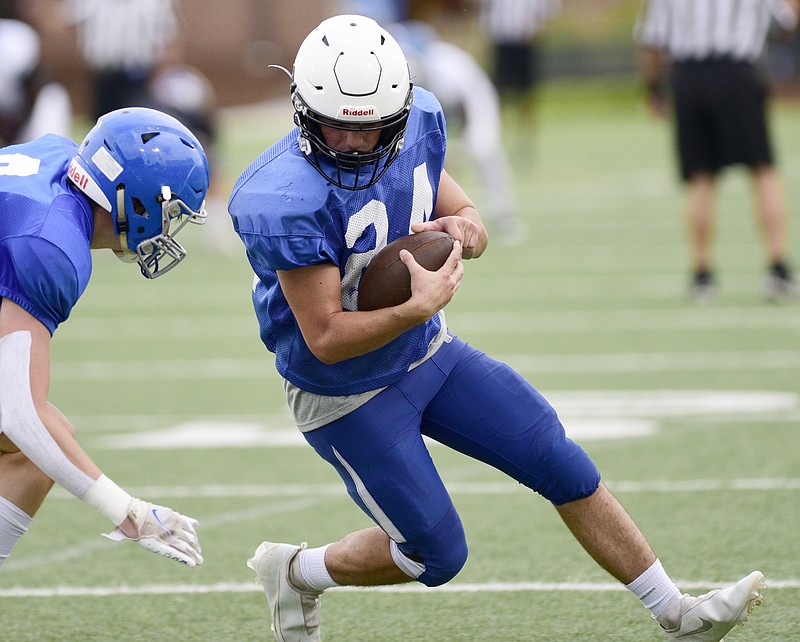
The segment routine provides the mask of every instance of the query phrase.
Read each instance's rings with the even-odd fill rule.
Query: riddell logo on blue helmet
[[[81,169],[76,162],[72,162],[69,167],[68,174],[69,178],[82,190],[86,190],[89,180],[87,175]]]
[[[339,117],[374,117],[377,113],[376,107],[352,107],[344,106],[340,108]]]

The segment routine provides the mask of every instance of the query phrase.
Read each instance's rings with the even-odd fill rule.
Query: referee
[[[483,0],[481,4],[481,25],[490,43],[492,59],[492,79],[502,99],[506,102],[513,102],[517,114],[519,127],[530,127],[534,112],[535,92],[540,80],[540,37],[546,26],[562,9],[561,0]]]
[[[752,175],[756,213],[760,223],[769,266],[763,294],[771,301],[797,295],[797,288],[787,263],[787,222],[785,193],[775,164],[766,118],[767,86],[758,65],[763,53],[768,32],[773,24],[788,33],[797,27],[800,0],[647,0],[634,32],[640,48],[641,73],[647,92],[649,109],[659,116],[667,115],[666,72],[669,68],[680,172],[686,187],[686,217],[693,268],[691,294],[700,303],[715,295],[715,278],[712,262],[715,191],[720,170],[730,165],[744,164]]]
[[[182,53],[180,39],[182,23],[177,0],[65,0],[69,23],[74,24],[82,56],[90,73],[93,93],[92,111],[94,119],[122,107],[147,105],[149,100],[148,91],[149,82],[160,66],[179,61]]]

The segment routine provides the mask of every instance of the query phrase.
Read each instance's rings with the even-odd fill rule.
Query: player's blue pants
[[[347,416],[306,434],[307,442],[340,473],[353,500],[398,544],[399,551],[425,568],[417,579],[428,586],[443,584],[456,576],[466,561],[467,547],[462,524],[424,443],[423,435],[494,467],[558,505],[590,496],[598,487],[601,475],[586,453],[567,437],[554,409],[526,380],[507,366],[455,338],[431,358]]]

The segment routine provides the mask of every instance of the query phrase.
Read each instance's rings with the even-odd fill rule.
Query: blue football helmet
[[[195,136],[175,118],[159,111],[147,108],[125,108],[103,115],[87,135],[70,165],[69,176],[73,183],[92,200],[111,213],[115,232],[120,237],[120,249],[114,253],[125,262],[137,262],[146,278],[153,279],[170,270],[186,256],[186,250],[173,238],[187,223],[204,224],[207,215],[204,206],[210,179],[209,165],[205,152]]]

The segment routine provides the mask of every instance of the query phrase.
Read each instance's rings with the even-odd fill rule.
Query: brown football
[[[368,265],[360,282],[358,294],[358,310],[369,311],[402,304],[411,297],[410,273],[399,257],[400,250],[405,249],[411,252],[417,262],[424,268],[431,271],[436,271],[442,266],[452,250],[454,239],[444,232],[428,231],[401,237],[390,243],[374,256]]]

